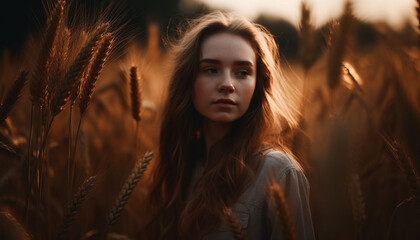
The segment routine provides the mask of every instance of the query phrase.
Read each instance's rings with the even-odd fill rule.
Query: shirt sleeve
[[[299,168],[289,167],[280,172],[274,179],[278,182],[284,194],[284,196],[289,208],[297,239],[300,240],[310,240],[315,239],[309,203],[309,184],[303,172]],[[280,240],[284,238],[279,227],[279,219],[273,204],[271,200],[267,205],[268,228],[269,239],[274,240]]]

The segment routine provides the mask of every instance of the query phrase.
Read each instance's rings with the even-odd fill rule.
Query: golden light
[[[213,8],[234,11],[253,20],[262,14],[269,16],[281,18],[289,21],[297,27],[300,17],[300,0],[183,0],[185,4],[203,3]],[[416,19],[415,10],[416,0],[353,0],[355,16],[364,21],[377,22],[385,22],[396,28],[400,28],[407,22],[416,25]],[[315,25],[319,26],[325,23],[332,18],[338,17],[341,13],[346,0],[306,0],[313,12],[313,20]]]

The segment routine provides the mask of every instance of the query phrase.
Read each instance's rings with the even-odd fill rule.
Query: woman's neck
[[[231,127],[231,123],[227,123],[215,122],[207,119],[203,121],[203,132],[206,148],[206,152],[209,153],[209,149],[217,142],[220,140],[227,134]]]

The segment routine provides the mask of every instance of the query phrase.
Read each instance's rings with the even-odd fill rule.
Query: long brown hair
[[[265,145],[272,145],[277,141],[272,137],[275,129],[279,129],[279,122],[291,125],[296,124],[295,107],[286,103],[292,95],[292,89],[281,79],[279,65],[280,60],[277,46],[271,34],[262,26],[230,13],[215,12],[201,17],[191,22],[189,28],[173,49],[173,70],[171,75],[167,101],[164,109],[160,132],[158,161],[153,174],[154,185],[151,191],[151,202],[158,214],[163,228],[160,234],[162,239],[199,239],[216,228],[220,221],[224,207],[231,207],[251,181],[258,166],[257,155]],[[228,134],[206,152],[203,141],[197,134],[201,129],[202,117],[194,108],[192,100],[194,82],[197,76],[202,41],[208,36],[222,32],[228,32],[242,37],[250,43],[256,55],[257,61],[257,76],[256,87],[249,108],[243,116],[234,122]],[[196,161],[205,158],[204,172],[197,182],[187,201],[189,185]]]

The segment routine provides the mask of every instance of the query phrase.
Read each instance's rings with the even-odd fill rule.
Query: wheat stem
[[[72,114],[73,106],[71,103],[70,107],[69,118],[68,139],[69,137],[68,144],[68,148],[67,167],[67,185],[68,189],[71,189],[70,178],[70,165],[72,149]],[[68,197],[69,200],[71,196],[71,191],[67,191],[69,192],[67,197]]]
[[[353,174],[350,176],[349,183],[349,189],[352,207],[353,215],[353,219],[355,223],[356,233],[356,238],[360,240],[361,229],[362,231],[363,224],[366,218],[366,215],[365,204],[361,187],[360,179],[358,174]]]

